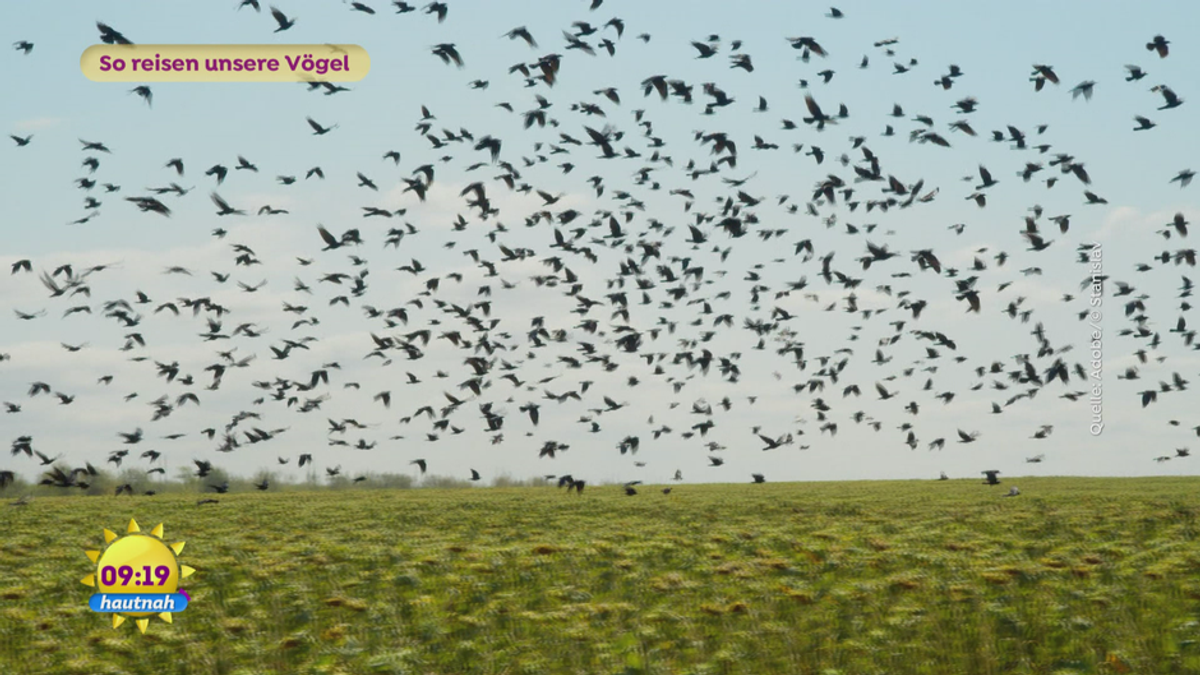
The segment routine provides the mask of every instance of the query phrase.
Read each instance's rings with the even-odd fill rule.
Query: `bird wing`
[[[805,103],[808,110],[814,118],[819,118],[824,117],[819,106],[811,95],[805,95]]]
[[[318,230],[321,237],[328,245],[333,246],[339,245],[340,241],[333,236],[327,229],[322,226],[318,226]]]

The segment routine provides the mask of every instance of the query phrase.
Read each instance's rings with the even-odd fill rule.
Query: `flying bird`
[[[1156,51],[1161,58],[1166,58],[1169,53],[1168,45],[1171,43],[1161,35],[1156,35],[1151,42],[1146,44],[1146,49],[1149,51]]]
[[[1091,100],[1095,84],[1091,79],[1080,83],[1071,89],[1072,99],[1076,98],[1082,94],[1086,100]]]
[[[288,17],[281,11],[273,6],[269,7],[272,16],[279,26],[273,32],[277,33],[289,29],[295,25],[297,19]]]
[[[96,25],[100,33],[100,40],[106,44],[118,44],[129,45],[133,44],[123,34],[102,22],[97,22]]]
[[[210,193],[210,198],[219,209],[217,213],[218,216],[233,215],[245,215],[245,211],[233,208],[222,198],[215,192]]]
[[[455,45],[451,43],[441,43],[432,48],[432,53],[442,59],[445,64],[453,64],[460,68],[464,67],[464,62]]]
[[[329,127],[324,127],[318,123],[313,118],[309,117],[305,119],[313,130],[313,135],[323,135],[338,127],[337,123]]]
[[[130,93],[136,94],[144,99],[149,108],[152,104],[152,92],[149,86],[141,85],[130,90]]]

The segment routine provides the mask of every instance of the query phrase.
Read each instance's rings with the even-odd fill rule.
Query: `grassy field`
[[[990,488],[973,481],[678,486],[668,496],[647,485],[633,498],[614,486],[570,495],[550,489],[413,490],[222,495],[217,505],[196,506],[196,496],[38,498],[26,507],[4,507],[0,567],[0,673],[97,675],[313,673],[447,675],[516,673],[843,674],[1200,673],[1200,552],[1196,540],[1200,478],[1104,479],[1022,478],[1022,496],[1001,499],[1009,484]],[[144,637],[129,621],[117,631],[85,605],[91,590],[78,581],[94,569],[82,551],[103,545],[102,527],[122,532],[132,516],[146,529],[163,521],[168,541],[188,541],[180,560],[199,571],[183,584],[193,602],[170,626],[154,618]]]

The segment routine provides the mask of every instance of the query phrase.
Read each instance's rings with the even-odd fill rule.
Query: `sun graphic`
[[[106,546],[104,550],[86,550],[86,555],[96,566],[96,574],[90,574],[81,580],[83,584],[96,588],[98,594],[107,594],[119,597],[123,594],[173,594],[177,592],[179,581],[192,575],[196,570],[186,565],[180,565],[176,556],[182,552],[185,541],[167,545],[163,539],[163,524],[159,524],[147,534],[142,533],[136,521],[131,519],[125,535],[119,535],[107,529],[103,530]],[[172,623],[171,612],[125,612],[112,614],[113,629],[120,627],[127,617],[132,617],[141,632],[145,633],[151,616],[157,613],[164,622]]]

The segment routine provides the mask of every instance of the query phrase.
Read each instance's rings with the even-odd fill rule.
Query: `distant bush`
[[[428,475],[420,482],[420,487],[425,488],[452,489],[464,489],[473,487],[474,483],[468,480],[446,476]]]
[[[535,487],[543,487],[556,485],[556,482],[551,482],[541,477],[522,479],[515,478],[507,474],[503,474],[492,479],[491,487],[502,488]]]

